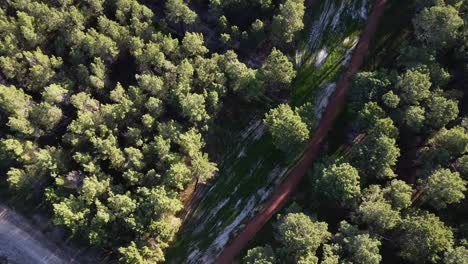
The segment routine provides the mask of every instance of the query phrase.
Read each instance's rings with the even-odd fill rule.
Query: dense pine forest
[[[84,252],[81,262],[100,263],[210,263],[255,213],[284,175],[301,157],[318,126],[325,107],[357,44],[374,1],[356,0],[157,0],[0,0],[0,206],[6,205],[31,218],[40,215],[49,229],[54,229],[73,248]],[[346,97],[346,104],[315,161],[284,208],[269,221],[234,263],[270,264],[277,263],[324,264],[425,263],[468,264],[468,127],[468,0],[389,0],[361,72],[353,76]]]

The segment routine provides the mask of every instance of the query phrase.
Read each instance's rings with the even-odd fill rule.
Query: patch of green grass
[[[343,43],[343,38],[339,39],[337,37],[338,34],[334,34],[333,38],[330,41],[331,46],[327,48],[328,55],[326,60],[322,66],[318,68],[312,63],[305,64],[298,73],[297,77],[293,85],[294,89],[291,99],[291,105],[298,106],[306,102],[311,101],[313,102],[320,91],[321,87],[328,82],[336,80],[344,67],[343,63],[346,57],[347,52],[353,43],[352,39],[356,39],[360,32],[361,31],[357,30],[348,35],[350,40],[348,43]]]
[[[353,41],[358,38],[365,24],[360,20],[353,19],[349,16],[344,16],[342,24],[338,31],[325,31],[320,42],[319,49],[314,51],[304,51],[305,57],[292,86],[294,87],[290,104],[294,106],[299,106],[306,102],[313,102],[316,97],[319,93],[322,86],[326,83],[332,81],[337,80],[344,66],[343,63],[346,57],[347,51],[351,48]],[[325,48],[328,55],[322,67],[315,67],[316,55],[321,48]],[[307,48],[305,44],[302,44],[301,49]],[[349,39],[345,44],[344,39]],[[336,2],[337,6],[340,3]]]

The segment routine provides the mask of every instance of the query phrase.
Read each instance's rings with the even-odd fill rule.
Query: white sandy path
[[[9,263],[28,264],[52,264],[75,263],[79,263],[71,257],[65,257],[64,253],[62,252],[50,242],[48,242],[46,237],[41,233],[33,228],[28,222],[28,221],[10,209],[1,205],[0,206],[0,255],[5,256],[8,258]]]

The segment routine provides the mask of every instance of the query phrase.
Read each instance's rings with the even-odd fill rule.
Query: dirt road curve
[[[337,84],[336,90],[327,107],[316,132],[303,156],[285,179],[274,192],[264,207],[245,227],[240,233],[222,252],[217,258],[216,263],[224,264],[231,263],[235,257],[247,244],[262,227],[284,204],[314,160],[322,142],[331,128],[337,116],[344,106],[347,89],[350,81],[350,77],[356,73],[362,64],[367,53],[370,41],[372,36],[375,32],[380,18],[384,10],[385,0],[376,0],[372,11],[367,21],[366,27],[353,54],[351,61],[347,69]]]
[[[0,205],[0,256],[7,256],[9,263],[28,264],[49,264],[78,263],[70,257],[66,257],[64,253],[57,249],[57,247],[48,241],[46,237],[29,225],[28,221],[14,212],[12,210]]]

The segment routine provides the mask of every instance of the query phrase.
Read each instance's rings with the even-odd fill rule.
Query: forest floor
[[[43,264],[80,263],[75,258],[66,253],[52,242],[48,240],[48,238],[31,225],[28,220],[16,213],[12,210],[0,204],[0,257],[6,257],[8,262],[6,263],[37,264],[45,263]]]
[[[217,263],[231,263],[235,257],[247,244],[262,227],[284,204],[289,196],[295,188],[310,166],[318,153],[321,143],[327,135],[338,115],[344,106],[346,92],[350,82],[350,78],[356,73],[362,64],[368,51],[370,41],[377,28],[379,20],[384,10],[386,0],[377,0],[369,17],[367,23],[365,30],[361,36],[357,47],[352,56],[350,64],[338,83],[335,92],[329,102],[319,126],[309,144],[308,148],[301,159],[289,173],[286,178],[274,192],[262,210],[250,221],[236,238],[225,248],[217,259]]]

